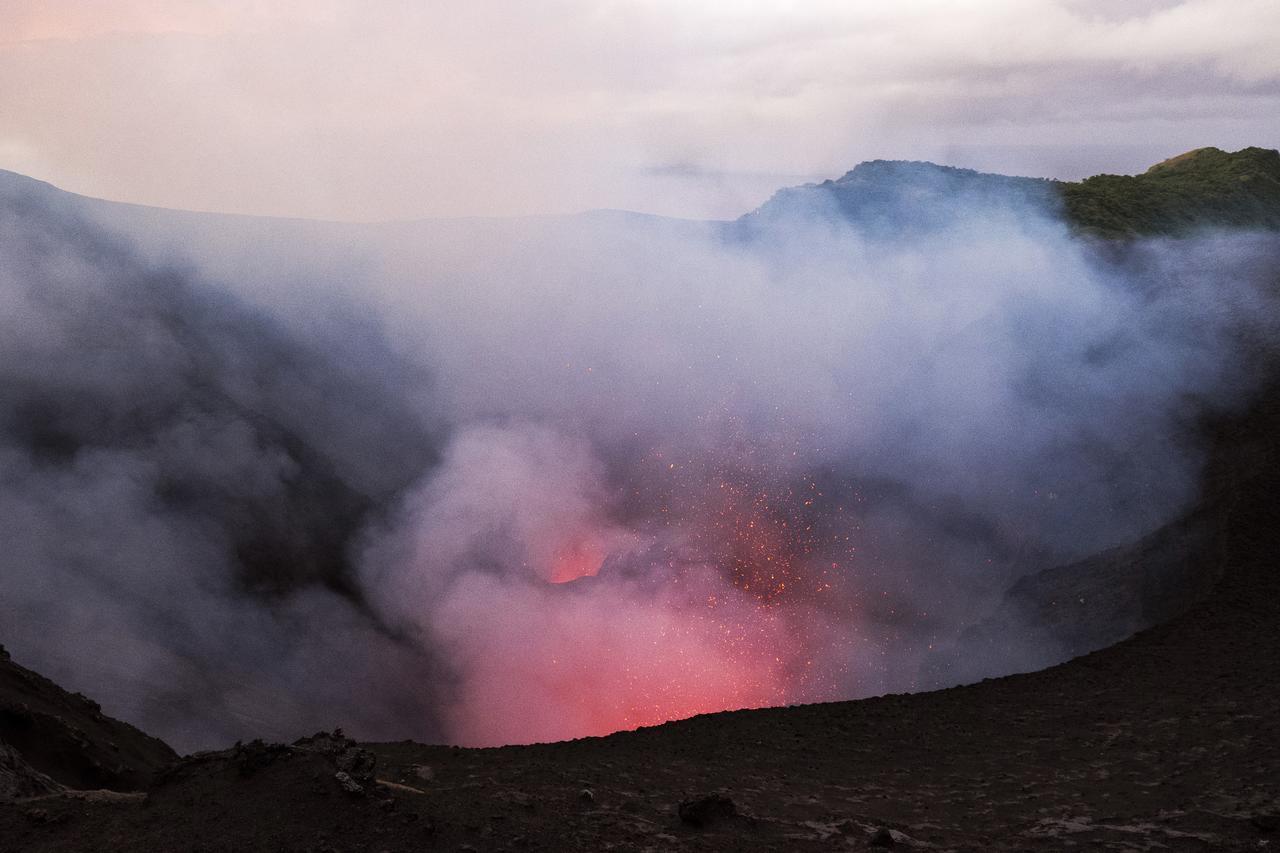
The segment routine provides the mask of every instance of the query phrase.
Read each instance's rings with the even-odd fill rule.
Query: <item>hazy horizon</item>
[[[759,206],[777,188],[835,176],[870,158],[922,160],[1007,174],[1073,179],[1100,172],[1133,172],[1191,147],[1273,146],[1280,133],[1280,7],[1265,2],[1044,0],[951,4],[922,0],[894,5],[816,0],[805,3],[568,0],[515,10],[489,2],[234,2],[127,0],[12,0],[0,8],[0,165],[91,197],[174,209],[343,221],[566,213],[609,208],[696,219],[728,219]]]
[[[99,202],[190,214],[289,220],[344,225],[388,225],[437,220],[508,219],[571,216],[595,213],[631,214],[697,222],[731,221],[756,210],[779,190],[838,179],[861,163],[879,160],[932,163],[936,165],[1000,175],[1068,181],[1078,180],[1100,174],[1140,174],[1159,162],[1186,152],[1180,150],[1142,160],[1134,152],[1117,152],[1117,161],[1127,164],[1122,168],[1105,168],[1077,173],[1072,171],[1049,174],[1034,174],[1028,169],[991,167],[980,165],[984,158],[994,161],[997,155],[993,152],[969,151],[951,161],[884,156],[863,160],[838,173],[817,175],[793,174],[740,176],[762,182],[774,177],[780,182],[772,186],[749,207],[715,216],[690,216],[619,207],[594,207],[560,211],[535,211],[508,213],[480,213],[375,219],[331,218],[284,214],[256,213],[188,207],[172,207],[88,194],[36,174],[27,174],[0,164],[0,170],[52,186],[58,190]],[[671,177],[697,179],[697,175],[685,175],[683,166],[674,165],[662,171]],[[1009,156],[1014,157],[1019,151],[1011,148]],[[1022,150],[1023,158],[1031,155]]]

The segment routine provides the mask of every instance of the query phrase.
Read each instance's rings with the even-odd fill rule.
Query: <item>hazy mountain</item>
[[[738,223],[749,230],[798,216],[851,224],[861,231],[882,236],[941,227],[981,206],[1060,216],[1082,232],[1110,238],[1146,235],[1176,235],[1209,228],[1280,228],[1280,151],[1252,147],[1231,153],[1208,147],[1190,151],[1155,165],[1141,175],[1097,175],[1078,182],[1003,176],[921,162],[877,160],[861,164],[838,179],[780,190],[758,210],[744,216]]]
[[[736,224],[748,233],[779,223],[805,219],[850,225],[873,237],[895,237],[904,232],[936,231],[977,209],[1029,209],[1043,215],[1054,215],[1060,206],[1056,183],[1045,179],[1002,176],[925,162],[876,160],[862,163],[838,179],[782,189],[757,210],[743,216]]]

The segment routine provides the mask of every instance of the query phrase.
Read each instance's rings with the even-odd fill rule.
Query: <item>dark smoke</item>
[[[303,338],[188,270],[142,263],[125,245],[47,195],[11,191],[0,210],[0,400],[0,529],[4,543],[3,582],[5,639],[39,667],[94,695],[126,717],[185,746],[220,742],[257,732],[285,734],[346,719],[372,732],[399,733],[405,719],[417,719],[416,733],[435,734],[431,688],[439,679],[429,653],[395,636],[367,606],[350,550],[357,533],[433,463],[437,443],[427,427],[399,401],[407,391],[426,388],[424,375],[392,356],[383,341],[352,323],[346,329],[358,339]]]

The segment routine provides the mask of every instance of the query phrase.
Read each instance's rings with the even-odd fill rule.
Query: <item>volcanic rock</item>
[[[696,799],[684,801],[680,803],[677,810],[680,821],[695,828],[705,828],[722,821],[733,818],[737,815],[736,806],[732,799],[719,795],[712,795]]]
[[[336,757],[335,763],[339,770],[348,774],[357,781],[363,783],[373,782],[376,768],[376,757],[368,750],[355,747],[349,747]]]
[[[355,742],[345,737],[341,729],[335,729],[333,733],[323,732],[295,741],[293,749],[303,752],[317,753],[329,757],[336,768],[335,778],[343,790],[351,794],[361,794],[375,782],[377,760],[373,753],[357,746]]]
[[[177,759],[176,753],[160,740],[145,734],[134,727],[104,715],[95,701],[63,689],[48,679],[13,662],[7,651],[0,653],[0,738],[31,768],[59,784],[75,788],[108,788],[118,790],[138,790],[152,781],[158,772]]]
[[[12,800],[54,793],[61,790],[61,786],[46,775],[31,767],[14,748],[0,741],[0,801]]]
[[[357,795],[362,795],[364,792],[364,787],[353,778],[349,773],[339,770],[334,777],[344,791],[350,794]]]
[[[1280,814],[1262,814],[1251,817],[1251,824],[1261,832],[1266,833],[1274,832],[1280,828]]]
[[[868,841],[868,846],[880,848],[891,848],[895,846],[896,842],[892,834],[887,828],[882,827],[873,832]]]

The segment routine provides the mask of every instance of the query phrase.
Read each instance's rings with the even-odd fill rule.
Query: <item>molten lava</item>
[[[722,467],[710,474],[691,465],[679,466],[659,457],[663,477],[634,492],[649,518],[633,525],[648,548],[620,556],[604,531],[575,530],[551,553],[538,581],[520,583],[476,576],[455,596],[440,624],[456,640],[461,670],[468,673],[450,727],[457,739],[472,746],[601,735],[709,712],[837,698],[844,691],[852,649],[847,600],[835,594],[842,564],[852,559],[851,519],[828,501],[812,478],[796,477],[794,485],[739,468]],[[594,575],[592,584],[567,583]]]
[[[553,556],[548,579],[555,584],[567,583],[585,577],[598,575],[605,556],[600,546],[589,540],[576,540],[560,548]]]

